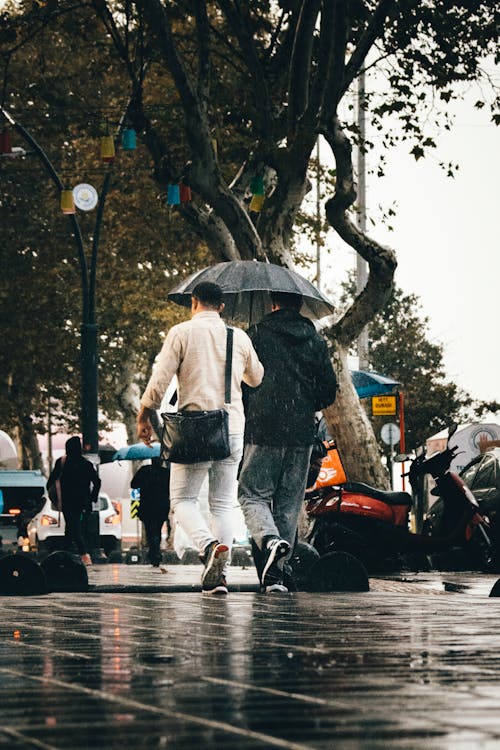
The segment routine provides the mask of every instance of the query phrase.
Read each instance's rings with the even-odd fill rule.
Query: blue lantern
[[[180,188],[178,184],[169,184],[167,190],[167,205],[179,205],[181,201],[180,200]]]
[[[134,129],[130,128],[125,128],[122,134],[122,149],[126,151],[131,150],[136,150],[136,133]]]

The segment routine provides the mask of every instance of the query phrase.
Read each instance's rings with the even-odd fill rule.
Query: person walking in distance
[[[131,482],[131,488],[140,490],[139,518],[144,525],[148,550],[148,557],[151,564],[154,568],[159,568],[162,560],[161,551],[161,529],[166,521],[168,526],[168,516],[170,507],[169,492],[170,468],[168,462],[164,462],[158,458],[153,458],[150,464],[141,466],[134,475]]]
[[[233,538],[232,508],[237,495],[237,473],[243,450],[244,417],[241,383],[254,387],[260,384],[263,376],[263,368],[246,333],[235,327],[233,337],[231,401],[228,406],[231,455],[222,460],[188,464],[171,463],[170,499],[177,521],[199,552],[204,568],[202,575],[202,593],[207,594],[228,594],[225,571],[228,564]],[[224,307],[222,291],[217,284],[202,282],[194,288],[191,299],[191,320],[172,326],[166,338],[153,373],[141,399],[141,406],[137,419],[138,437],[147,444],[151,443],[153,431],[151,417],[154,410],[158,409],[172,377],[178,376],[178,409],[200,411],[224,408],[226,347],[226,326],[220,315]],[[202,485],[207,478],[211,529],[200,511],[198,500]]]
[[[87,565],[91,565],[91,559],[85,544],[82,532],[82,514],[92,512],[92,503],[96,501],[98,497],[101,481],[92,463],[82,456],[82,444],[79,436],[73,436],[65,442],[65,456],[57,459],[53,469],[47,481],[47,486],[51,485],[55,480],[60,479],[61,497],[61,508],[65,522],[65,540],[69,550],[74,542],[83,562]]]
[[[283,578],[283,568],[296,538],[299,514],[303,502],[312,447],[315,435],[315,413],[331,404],[336,396],[337,382],[328,354],[326,342],[316,331],[312,322],[299,314],[303,299],[299,294],[271,293],[272,311],[248,332],[265,372],[261,385],[248,393],[246,400],[246,421],[244,454],[239,481],[239,500],[253,543],[254,557],[263,592],[287,591]]]

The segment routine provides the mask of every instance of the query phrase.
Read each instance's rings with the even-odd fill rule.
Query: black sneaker
[[[283,585],[283,568],[286,556],[290,553],[290,546],[287,541],[279,538],[274,538],[269,541],[264,552],[266,556],[264,567],[262,573],[262,586],[263,590],[270,593],[275,591],[280,592],[285,592],[289,590]]]
[[[224,586],[221,582],[224,578],[223,572],[229,556],[229,549],[226,545],[222,544],[216,540],[208,544],[201,559],[205,566],[201,580],[203,593],[213,593],[218,586]]]

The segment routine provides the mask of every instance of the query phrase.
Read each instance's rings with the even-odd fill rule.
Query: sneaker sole
[[[265,589],[265,593],[289,593],[289,591],[287,587],[281,584],[274,584],[267,586]]]
[[[215,590],[223,573],[224,567],[228,560],[229,553],[229,549],[226,545],[220,544],[214,548],[210,559],[208,562],[202,577],[202,586],[204,590],[211,591]]]
[[[224,596],[228,595],[228,591],[227,587],[220,585],[222,586],[217,586],[213,589],[211,590],[207,590],[203,589],[202,591],[202,595],[205,596]]]
[[[264,567],[262,574],[262,582],[265,587],[276,584],[276,582],[272,580],[270,584],[266,584],[265,579],[270,567],[274,564],[285,557],[290,551],[290,546],[287,541],[283,541],[275,546],[270,555]]]

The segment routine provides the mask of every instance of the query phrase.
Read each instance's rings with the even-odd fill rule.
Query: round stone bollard
[[[41,566],[45,574],[48,589],[53,592],[83,592],[88,591],[88,573],[85,565],[78,556],[63,550],[59,550],[50,554],[42,561]]]
[[[500,597],[500,579],[498,579],[492,588],[490,592],[489,597]]]
[[[40,595],[48,593],[48,588],[45,575],[39,563],[34,560],[29,556],[21,553],[8,554],[0,558],[0,595],[17,596],[23,596]]]
[[[357,558],[347,552],[330,552],[318,559],[310,568],[304,585],[305,590],[311,592],[360,592],[369,591],[369,582],[368,575],[364,566]]]

